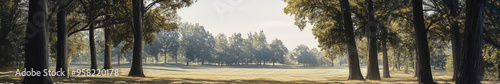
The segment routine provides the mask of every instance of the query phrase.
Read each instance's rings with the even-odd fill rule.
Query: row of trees
[[[295,16],[295,24],[302,30],[308,22],[313,26],[312,31],[320,44],[319,47],[326,52],[327,57],[348,55],[349,61],[349,80],[364,80],[359,69],[359,58],[366,59],[368,66],[366,79],[373,80],[380,80],[378,67],[377,52],[382,52],[383,76],[386,78],[390,77],[389,72],[388,50],[393,50],[393,58],[397,58],[395,62],[400,62],[399,56],[403,56],[404,60],[408,59],[416,63],[406,62],[407,67],[413,64],[415,69],[415,74],[418,78],[419,83],[434,83],[431,72],[431,62],[438,67],[443,67],[443,60],[435,60],[435,58],[445,58],[447,55],[442,52],[450,48],[451,42],[452,57],[451,57],[454,68],[454,79],[459,83],[478,83],[482,79],[481,74],[483,68],[494,67],[498,78],[500,70],[497,57],[492,55],[499,53],[499,45],[498,32],[500,29],[498,21],[500,2],[497,0],[466,0],[462,1],[456,0],[368,0],[342,0],[338,1],[324,0],[283,0],[288,4],[284,9],[284,13]],[[399,63],[390,63],[394,66],[399,66]],[[486,66],[483,66],[483,56],[485,59]]]
[[[56,68],[61,68],[66,71],[69,66],[68,60],[83,49],[85,45],[80,45],[82,39],[88,39],[89,45],[92,69],[97,69],[96,46],[95,48],[94,29],[102,28],[105,34],[104,47],[104,58],[105,63],[104,68],[111,68],[111,56],[110,58],[111,45],[116,45],[123,44],[123,52],[133,48],[133,61],[131,70],[129,76],[144,76],[142,69],[141,55],[143,42],[151,44],[155,34],[163,30],[172,30],[177,28],[177,17],[176,10],[190,5],[194,2],[190,0],[175,1],[159,0],[148,0],[146,6],[144,0],[55,0],[51,1],[45,0],[2,0],[1,3],[2,14],[0,19],[2,24],[0,28],[2,33],[1,38],[7,40],[1,40],[1,62],[6,64],[1,66],[3,68],[19,65],[24,63],[24,67],[40,71],[44,69],[48,69],[48,59],[49,55],[55,55],[57,62]],[[23,82],[52,83],[50,76],[26,76]],[[81,35],[82,31],[88,31],[88,36]],[[24,19],[28,19],[27,24]],[[111,37],[120,37],[118,38],[109,38]],[[23,56],[25,57],[22,63]]]
[[[234,33],[230,36],[220,33],[214,37],[211,33],[205,30],[204,27],[197,24],[187,23],[181,23],[178,30],[172,31],[165,31],[158,33],[156,39],[153,40],[154,45],[145,45],[145,51],[146,57],[152,57],[157,63],[162,55],[166,64],[167,58],[173,59],[177,64],[179,58],[183,58],[187,66],[192,62],[197,62],[202,64],[208,64],[204,62],[217,65],[247,65],[251,64],[262,65],[266,65],[266,63],[272,63],[272,65],[278,64],[285,64],[285,59],[286,55],[289,55],[289,50],[284,46],[282,41],[278,39],[275,39],[269,43],[266,41],[266,37],[263,31],[258,32],[248,33],[246,38],[243,37],[241,33]],[[317,57],[321,52],[314,48],[314,53],[309,53],[308,46],[301,45],[298,47],[304,51],[294,51],[294,54],[290,54],[290,56],[295,61],[299,61],[300,64],[313,59],[301,57],[313,57],[316,62]],[[316,65],[318,62],[312,63],[304,63],[310,65]],[[306,55],[300,53],[308,53],[310,54]],[[321,57],[322,60],[327,58]]]

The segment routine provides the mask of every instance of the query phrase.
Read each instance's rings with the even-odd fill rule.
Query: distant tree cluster
[[[297,48],[294,49],[292,53],[291,51],[286,57],[291,59],[291,62],[296,62],[296,64],[307,66],[328,65],[331,63],[333,63],[330,59],[326,58],[323,52],[321,52],[316,48],[309,49],[307,46],[303,45],[298,45]]]
[[[169,60],[174,60],[176,64],[180,61],[184,61],[188,65],[193,62],[204,64],[207,62],[217,65],[246,65],[251,64],[262,65],[266,65],[266,63],[272,63],[272,65],[278,64],[288,64],[284,61],[292,62],[290,64],[299,64],[309,66],[324,65],[328,65],[331,63],[330,59],[326,58],[322,52],[315,48],[311,49],[304,45],[300,45],[293,51],[289,52],[287,48],[284,46],[282,41],[278,39],[273,40],[270,44],[267,42],[263,31],[259,32],[249,33],[246,39],[242,37],[241,33],[235,33],[229,37],[221,33],[214,37],[211,33],[205,30],[204,27],[197,24],[186,23],[182,23],[176,31],[163,31],[157,34],[152,45],[145,45],[143,54],[145,62],[151,61],[156,62],[162,61],[165,63]],[[116,58],[122,60],[122,59],[131,60],[130,56],[125,53],[124,58]],[[119,45],[118,48],[124,45]],[[147,59],[152,58],[154,59]]]
[[[197,24],[187,23],[179,23],[179,28],[174,31],[164,31],[157,34],[152,45],[146,45],[144,49],[144,55],[146,58],[150,57],[154,58],[154,61],[158,62],[161,55],[163,57],[165,64],[169,57],[177,63],[180,61],[185,61],[186,65],[188,65],[193,62],[204,64],[210,63],[216,65],[247,65],[251,64],[260,65],[268,65],[285,64],[285,56],[294,59],[290,61],[298,62],[300,64],[313,66],[321,64],[327,64],[330,62],[317,48],[311,49],[304,45],[299,45],[298,48],[291,52],[284,46],[282,41],[278,39],[273,40],[270,44],[266,41],[266,37],[264,31],[249,33],[247,34],[248,38],[243,38],[241,33],[235,33],[230,36],[220,33],[214,37],[210,32],[205,30],[203,26]]]

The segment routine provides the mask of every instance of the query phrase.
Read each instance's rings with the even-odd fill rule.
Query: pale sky
[[[247,38],[247,34],[250,32],[258,32],[261,30],[263,30],[266,36],[268,44],[277,38],[281,40],[287,48],[291,51],[297,46],[301,44],[307,45],[310,49],[313,48],[317,48],[318,43],[311,31],[312,26],[308,24],[304,30],[300,31],[298,27],[294,25],[294,17],[285,14],[282,10],[287,4],[280,0],[200,0],[189,7],[178,10],[178,15],[182,18],[181,21],[183,22],[198,23],[215,36],[223,32],[226,36],[230,36],[234,33],[242,33],[242,38]]]

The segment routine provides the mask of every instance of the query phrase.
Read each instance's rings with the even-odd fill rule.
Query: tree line
[[[189,24],[177,24],[179,19],[176,13],[177,9],[190,6],[194,1],[186,0],[56,0],[2,0],[0,7],[0,39],[0,61],[2,69],[16,67],[32,68],[36,70],[48,69],[48,58],[53,57],[56,61],[56,67],[66,71],[69,66],[69,59],[80,56],[82,49],[89,49],[91,69],[98,69],[97,48],[104,48],[104,69],[112,68],[111,63],[112,47],[121,47],[120,53],[132,53],[130,76],[145,77],[142,70],[144,55],[150,55],[155,56],[155,52],[169,54],[176,59],[180,56],[185,57],[186,65],[190,62],[208,62],[223,65],[242,65],[250,63],[261,65],[268,63],[286,63],[287,59],[296,59],[298,64],[309,65],[315,65],[314,61],[304,61],[315,57],[310,54],[315,50],[300,46],[287,54],[283,53],[286,48],[282,48],[279,40],[275,40],[268,44],[262,32],[248,33],[246,40],[238,33],[229,36],[221,35],[214,37],[201,26]],[[283,9],[285,14],[292,15],[295,19],[295,25],[303,30],[308,22],[313,26],[313,33],[320,44],[320,51],[324,51],[323,56],[330,59],[345,55],[348,59],[349,71],[348,80],[381,80],[378,65],[378,52],[382,52],[383,76],[389,78],[389,64],[399,67],[401,63],[399,58],[403,58],[405,68],[412,66],[415,70],[415,74],[419,83],[435,83],[431,73],[432,68],[443,68],[443,58],[447,60],[446,65],[447,69],[453,71],[453,79],[458,83],[478,83],[486,77],[500,78],[499,45],[500,0],[441,0],[341,0],[337,1],[329,0],[283,0],[288,5]],[[26,76],[23,82],[52,83],[51,77],[45,76],[32,77]],[[95,30],[100,28],[104,33],[103,47],[96,47]],[[361,75],[359,63],[364,61],[368,64],[366,78]],[[166,32],[169,40],[155,41],[155,38],[162,36],[162,31],[176,31],[174,32]],[[447,54],[442,52],[448,50],[452,52]],[[182,26],[192,27],[183,30]],[[389,49],[393,55],[389,57]],[[158,48],[143,48],[144,47],[160,47]]]
[[[497,81],[500,76],[500,69],[498,61],[499,46],[498,31],[499,31],[498,18],[500,3],[498,0],[396,0],[340,0],[336,1],[332,0],[283,0],[288,5],[283,9],[284,13],[295,17],[295,24],[300,30],[304,29],[307,23],[311,23],[313,33],[320,44],[319,47],[326,52],[328,57],[342,56],[347,55],[349,63],[349,75],[348,80],[381,80],[378,65],[378,52],[382,52],[383,78],[390,78],[389,66],[399,67],[402,63],[407,69],[410,65],[414,70],[419,83],[435,83],[432,77],[431,68],[442,68],[446,65],[448,70],[453,72],[453,79],[456,83],[475,84],[484,78],[493,78]],[[367,72],[365,79],[361,73],[359,65],[360,61],[367,63]],[[388,57],[390,51],[393,55]],[[453,53],[445,53],[449,51]]]

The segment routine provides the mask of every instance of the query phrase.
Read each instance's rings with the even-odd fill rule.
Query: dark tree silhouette
[[[422,4],[422,0],[414,0],[412,1],[413,5],[413,16],[414,22],[413,20],[414,26],[414,30],[416,35],[417,49],[417,53],[418,53],[417,57],[418,61],[417,59],[418,66],[417,71],[418,82],[421,83],[428,84],[435,83],[433,80],[432,73],[431,75],[430,60],[430,56],[428,43],[427,38],[427,32],[425,27],[423,13]]]
[[[376,26],[376,22],[374,16],[373,3],[373,1],[371,0],[367,0],[368,4],[368,21],[368,26],[366,31],[366,35],[368,42],[368,59],[367,74],[366,79],[371,80],[380,80],[380,77],[378,63],[377,49]]]
[[[466,19],[464,35],[464,40],[462,46],[462,54],[459,65],[458,75],[456,80],[456,84],[479,84],[481,79],[482,79],[481,73],[483,68],[482,66],[483,60],[482,53],[483,31],[483,5],[485,1],[486,0],[467,0],[466,3]]]
[[[105,41],[105,47],[104,54],[105,52],[104,59],[104,67],[102,68],[106,69],[110,69],[112,68],[111,63],[111,45],[110,41],[111,43],[110,38],[111,40],[110,35],[110,33],[111,31],[109,27],[105,27],[107,28],[104,28],[104,31],[105,35],[104,33]]]
[[[349,57],[348,56],[349,64],[349,76],[348,80],[364,80],[364,79],[360,71],[359,64],[359,60],[356,45],[354,37],[354,33],[353,28],[351,16],[349,2],[348,0],[340,0],[341,6],[341,10],[343,19],[344,27],[346,31],[347,39],[348,42],[347,43],[348,49],[347,49]]]
[[[444,1],[446,5],[450,10],[449,13],[451,16],[451,20],[452,22],[450,26],[451,34],[450,38],[451,38],[452,47],[453,63],[454,69],[453,76],[452,80],[456,80],[458,73],[459,67],[455,67],[458,66],[459,66],[461,53],[461,41],[460,32],[458,24],[458,17],[459,13],[458,9],[459,5],[458,0],[444,0]]]
[[[91,69],[97,69],[97,65],[96,50],[95,44],[94,31],[94,27],[93,23],[90,24],[89,35],[89,41],[91,56],[90,54],[91,58]]]
[[[133,11],[134,37],[133,56],[131,69],[128,76],[145,77],[142,66],[142,50],[143,46],[142,41],[143,37],[142,35],[143,31],[142,22],[142,16],[143,4],[143,0],[132,0]]]
[[[68,48],[67,44],[68,36],[67,38],[68,32],[67,34],[66,19],[66,11],[60,8],[64,8],[67,7],[68,4],[64,4],[62,3],[66,3],[62,1],[58,2],[62,5],[59,6],[59,11],[57,14],[57,40],[57,56],[56,71],[64,71],[63,75],[58,75],[61,76],[67,76],[69,72],[67,71],[68,67],[68,55],[67,57],[68,52]]]
[[[26,30],[26,35],[25,54],[25,63],[24,67],[28,70],[38,71],[42,72],[45,69],[49,69],[48,66],[48,48],[47,25],[47,11],[46,13],[47,7],[47,1],[45,0],[29,0],[28,22],[28,24]],[[48,84],[52,84],[52,80],[50,76],[43,76],[43,74],[40,75],[42,76],[25,76],[23,82],[25,84],[32,84],[37,83]]]

